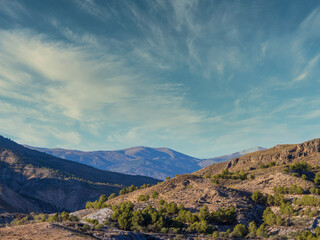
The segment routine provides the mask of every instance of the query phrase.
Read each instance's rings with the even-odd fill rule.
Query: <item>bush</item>
[[[150,197],[147,195],[139,195],[138,197],[138,201],[148,201]]]
[[[259,167],[261,169],[263,169],[271,167],[276,165],[277,164],[273,161],[267,164],[260,164]]]
[[[234,172],[229,172],[228,169],[226,169],[222,171],[221,174],[218,174],[213,177],[215,179],[231,179],[235,180],[237,179],[246,180],[248,174],[243,171],[237,171],[233,173]]]
[[[200,210],[198,216],[201,221],[209,221],[211,216],[210,217],[210,213],[208,208],[205,204]]]
[[[312,169],[311,165],[310,165],[305,162],[297,162],[289,166],[290,170],[297,171],[310,171]]]
[[[268,234],[265,228],[265,224],[261,224],[259,228],[258,228],[256,232],[256,236],[260,238],[267,238],[268,236]]]
[[[319,195],[320,193],[320,189],[319,188],[311,187],[309,190],[311,194],[314,194]]]
[[[94,208],[95,209],[99,209],[104,208],[106,207],[106,203],[105,202],[107,199],[106,194],[105,196],[104,194],[100,196],[99,201],[91,202],[87,202],[86,205],[86,209]]]
[[[108,200],[109,200],[116,197],[117,195],[114,193],[113,193],[109,195]]]
[[[264,195],[259,191],[254,191],[251,197],[252,200],[256,203],[265,204],[266,200]]]
[[[99,231],[103,229],[105,227],[101,224],[98,224],[95,226],[95,230]]]
[[[308,179],[307,175],[303,174],[301,175],[303,176],[301,176],[303,180],[307,180]]]
[[[232,233],[232,237],[238,238],[242,238],[246,236],[248,234],[248,230],[247,230],[246,226],[245,226],[242,224],[237,224],[234,228]]]
[[[307,195],[300,198],[295,198],[293,199],[293,203],[297,205],[308,206],[319,206],[320,204],[320,199],[313,196]]]
[[[253,221],[249,223],[248,230],[249,231],[248,235],[250,238],[254,238],[256,236],[257,228],[257,227],[254,221]]]
[[[211,220],[216,223],[219,224],[228,224],[232,225],[232,224],[236,223],[237,219],[237,214],[236,210],[232,205],[231,207],[224,209],[226,208],[221,208],[216,211],[213,211],[211,214]]]
[[[152,194],[152,198],[156,199],[157,197],[158,199],[159,193],[155,191],[154,191]]]
[[[268,207],[267,207],[264,212],[262,218],[263,216],[263,222],[267,225],[276,225],[281,226],[285,225],[285,221],[279,216],[272,212],[272,210]]]
[[[300,186],[295,185],[291,185],[288,190],[289,194],[302,194],[304,193],[304,189]]]
[[[282,203],[280,206],[280,213],[285,215],[292,216],[294,213],[295,212],[293,206],[289,203]]]

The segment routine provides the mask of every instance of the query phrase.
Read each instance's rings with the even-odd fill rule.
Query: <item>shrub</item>
[[[263,222],[267,225],[276,225],[281,226],[285,225],[285,221],[279,216],[274,213],[273,212],[269,207],[267,207],[264,212],[262,218],[263,216]]]
[[[259,228],[258,228],[256,232],[256,236],[260,238],[267,238],[268,236],[268,234],[265,228],[265,224],[261,224]]]
[[[289,166],[290,170],[297,171],[310,171],[312,169],[311,165],[310,165],[305,162],[297,162]]]
[[[289,203],[282,203],[280,206],[280,213],[286,215],[292,216],[294,213],[295,212],[293,206]]]
[[[165,204],[165,201],[162,199],[159,200],[159,205],[161,205],[161,206]]]
[[[248,234],[248,230],[247,230],[246,226],[245,226],[242,224],[237,224],[234,228],[232,233],[232,237],[238,238],[242,238],[246,236]]]
[[[251,194],[251,199],[256,203],[265,204],[266,200],[264,195],[259,191],[254,191],[252,195]]]
[[[314,194],[319,195],[320,193],[320,189],[313,187],[312,186],[309,190],[311,194]]]
[[[315,175],[314,182],[315,184],[319,185],[320,183],[320,172],[319,172]]]
[[[320,199],[317,198],[313,196],[307,195],[300,198],[295,198],[293,199],[293,203],[297,205],[308,206],[319,206],[320,204]]]
[[[256,236],[257,228],[257,227],[254,221],[253,221],[249,223],[248,230],[249,231],[248,235],[250,238],[254,238]]]
[[[155,191],[154,191],[152,194],[152,198],[156,199],[157,197],[158,199],[159,193]]]
[[[138,201],[148,201],[150,197],[148,196],[150,195],[139,195],[138,197]]]
[[[301,175],[303,176],[301,176],[303,180],[307,180],[308,179],[307,175],[303,174]]]
[[[167,180],[171,179],[169,175],[167,178],[166,176],[166,180]]]
[[[109,195],[108,200],[109,200],[116,197],[117,195],[114,193],[113,193]]]
[[[98,224],[95,226],[95,230],[99,231],[103,229],[104,226],[102,224]]]
[[[84,224],[82,228],[85,232],[86,231],[90,230],[90,226],[88,224]]]
[[[219,184],[219,180],[215,179],[213,179],[212,178],[211,183],[215,184]]]
[[[216,211],[213,211],[211,214],[211,220],[216,223],[219,224],[233,224],[237,221],[236,216],[237,218],[237,213],[235,208],[232,205],[231,207],[224,209],[226,208],[221,208]]]
[[[212,234],[213,239],[219,238],[219,232],[218,231],[214,231]]]
[[[210,219],[210,213],[208,208],[205,204],[200,210],[198,216],[200,220],[205,221],[209,221]]]
[[[304,193],[304,189],[300,186],[295,185],[291,185],[288,190],[289,194],[302,194]]]

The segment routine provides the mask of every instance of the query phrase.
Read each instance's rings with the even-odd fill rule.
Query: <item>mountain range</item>
[[[231,160],[231,158],[238,157],[251,152],[265,150],[265,148],[259,147],[252,148],[231,154],[213,158],[203,159],[192,157],[168,148],[153,148],[140,146],[116,151],[96,151],[86,152],[82,151],[57,148],[53,149],[45,148],[39,148],[27,146],[32,149],[50,154],[57,157],[74,161],[92,166],[99,169],[107,170],[122,173],[136,175],[142,175],[164,180],[167,177],[173,177],[177,174],[191,173],[201,169],[214,163]]]
[[[11,140],[0,136],[0,212],[48,212],[65,210],[72,211],[85,207],[87,201],[94,200],[103,194],[109,194],[120,191],[124,186],[128,186],[132,184],[139,186],[145,184],[155,184],[160,181],[148,177],[127,175],[93,168],[87,165],[55,157],[51,155],[30,149],[18,144]]]

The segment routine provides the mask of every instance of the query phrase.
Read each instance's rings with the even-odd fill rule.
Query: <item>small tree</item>
[[[234,228],[233,233],[232,231],[232,236],[237,238],[241,238],[245,237],[248,233],[248,231],[246,227],[242,224],[237,224]]]

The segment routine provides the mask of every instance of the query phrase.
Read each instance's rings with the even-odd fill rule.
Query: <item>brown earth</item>
[[[8,227],[0,228],[0,240],[33,240],[37,239],[39,240],[43,239],[50,240],[76,240],[97,239],[91,236],[71,229],[65,226],[60,225],[56,224],[46,223],[34,223],[36,224],[31,224],[16,226],[12,226]]]

